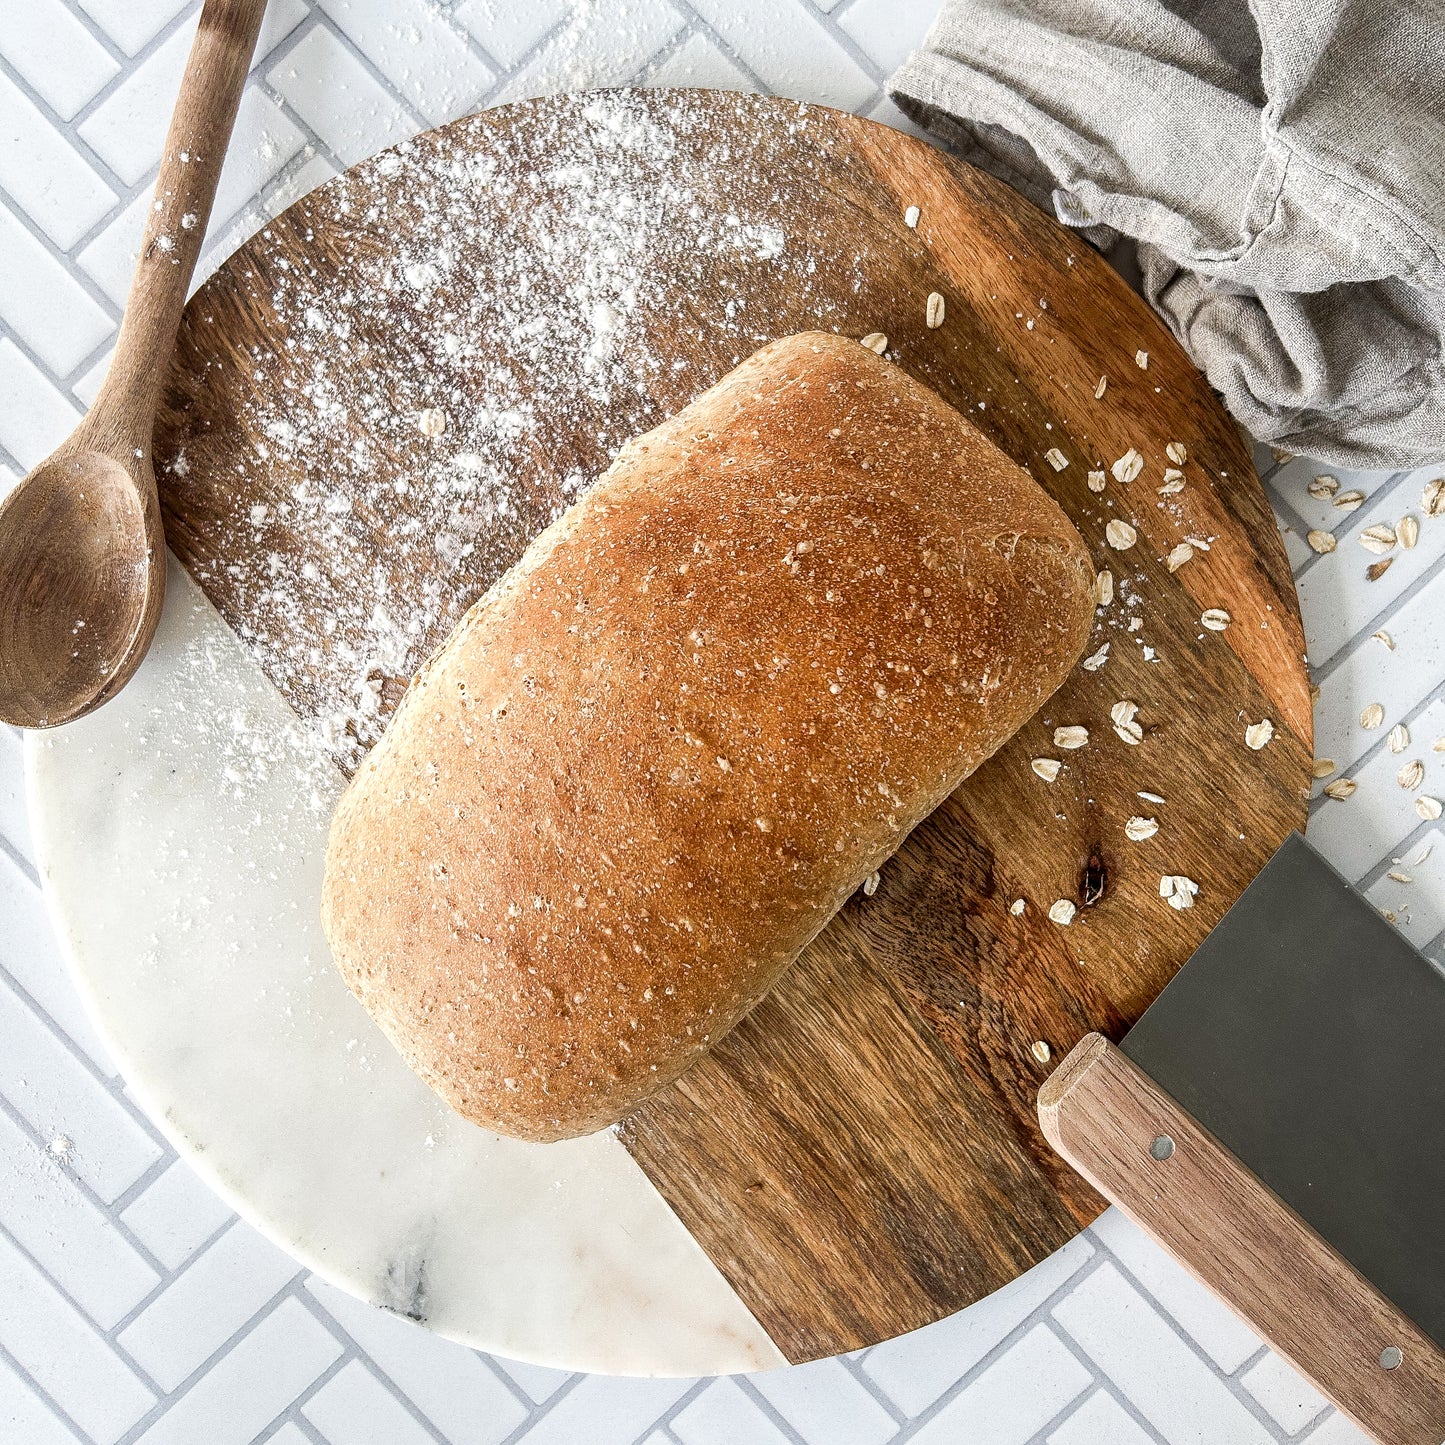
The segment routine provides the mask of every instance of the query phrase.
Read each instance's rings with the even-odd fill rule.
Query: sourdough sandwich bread
[[[904,836],[1040,707],[1081,654],[1092,619],[1092,560],[1065,514],[1033,480],[932,392],[853,341],[817,332],[768,345],[674,417],[624,448],[606,475],[534,543],[424,668],[340,802],[330,833],[323,902],[325,928],[344,978],[412,1066],[464,1116],[508,1135],[548,1141],[592,1131],[618,1119],[676,1076],[735,1024]]]

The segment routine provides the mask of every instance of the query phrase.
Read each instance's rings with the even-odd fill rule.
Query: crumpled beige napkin
[[[1044,0],[947,0],[925,41],[890,81],[895,100],[915,120],[1103,246],[1122,234],[1137,240],[1144,292],[1238,418],[1259,439],[1341,465],[1382,468],[1421,465],[1445,453],[1445,0]]]

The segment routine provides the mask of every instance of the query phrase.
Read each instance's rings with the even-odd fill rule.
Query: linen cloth
[[[1124,236],[1136,240],[1143,292],[1243,424],[1259,439],[1343,466],[1404,468],[1445,455],[1445,0],[1003,0],[946,0],[924,43],[893,76],[889,88],[905,114],[1104,247]]]

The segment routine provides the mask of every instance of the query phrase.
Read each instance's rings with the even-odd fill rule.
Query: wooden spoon
[[[265,0],[206,0],[167,137],[149,221],[110,368],[95,403],[69,440],[25,477],[0,507],[0,719],[25,727],[53,726],[82,716],[113,696],[133,675],[155,635],[164,597],[166,554],[151,451],[153,421],[265,6]]]

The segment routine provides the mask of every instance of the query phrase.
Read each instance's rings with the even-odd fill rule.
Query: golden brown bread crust
[[[933,393],[853,341],[816,332],[768,345],[670,420],[625,448],[600,482],[539,538],[425,667],[340,803],[330,833],[322,916],[342,975],[414,1068],[464,1116],[509,1135],[550,1140],[592,1131],[624,1116],[733,1026],[866,877],[939,802],[1038,709],[1080,655],[1091,624],[1093,565],[1078,533],[1043,489]]]

